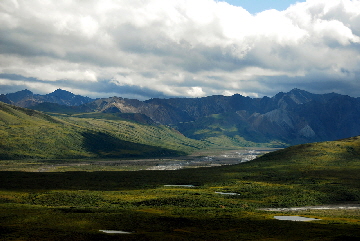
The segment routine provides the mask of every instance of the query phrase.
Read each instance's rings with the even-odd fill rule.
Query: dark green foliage
[[[95,153],[98,157],[107,157],[111,158],[118,157],[138,157],[165,156],[184,155],[185,153],[180,151],[168,150],[160,147],[156,148],[155,147],[121,140],[108,134],[100,132],[85,132],[81,134],[84,138],[83,145],[86,150],[91,153]]]
[[[103,200],[103,199],[100,195],[85,193],[77,191],[78,192],[61,192],[57,191],[55,192],[33,193],[31,193],[23,199],[23,202],[27,204],[37,205],[52,206],[79,206],[83,207],[90,206],[96,206],[100,204]]]

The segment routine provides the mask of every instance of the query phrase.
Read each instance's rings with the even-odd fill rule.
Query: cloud
[[[356,96],[359,91],[360,37],[360,1],[340,0],[310,0],[290,6],[285,11],[269,10],[253,15],[240,7],[236,7],[224,2],[211,0],[154,0],[142,1],[126,0],[50,1],[2,0],[0,4],[0,53],[1,93],[13,88],[5,86],[26,86],[35,92],[41,93],[50,89],[64,88],[80,94],[102,97],[117,95],[142,99],[154,97],[170,97],[179,96],[196,97],[209,95],[238,93],[254,96],[269,95],[297,87],[314,92],[333,91]],[[22,76],[22,81],[5,76]]]

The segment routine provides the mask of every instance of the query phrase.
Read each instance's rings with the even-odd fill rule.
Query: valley
[[[243,148],[236,150],[231,150],[203,151],[184,156],[162,158],[132,159],[90,159],[68,160],[41,160],[37,159],[31,160],[10,160],[0,161],[0,170],[5,171],[47,172],[81,171],[128,171],[151,170],[176,170],[186,168],[213,167],[217,166],[232,165],[247,162],[253,160],[257,157],[266,153],[277,150],[274,148]]]
[[[185,168],[174,170],[143,170],[143,160],[122,160],[124,165],[140,163],[139,170],[126,170],[115,160],[91,160],[97,163],[95,169],[88,169],[87,165],[73,167],[74,160],[51,160],[54,165],[59,164],[58,169],[50,169],[39,172],[36,160],[34,169],[28,169],[31,160],[3,161],[0,173],[0,217],[1,239],[6,240],[176,240],[336,240],[356,240],[360,238],[360,208],[335,208],[339,207],[358,207],[360,199],[359,173],[360,169],[360,141],[359,136],[343,140],[299,145],[267,153],[253,160],[238,164],[209,167]],[[277,220],[275,216],[298,216],[317,221],[301,222]],[[206,151],[189,158],[215,158],[215,153]],[[217,152],[216,158],[226,155],[230,158],[240,154],[236,151]],[[18,169],[5,170],[4,164],[16,166],[18,162]],[[155,159],[156,165],[160,165],[159,159]],[[246,154],[250,154],[248,149],[244,149]],[[65,163],[64,170],[59,167]]]
[[[48,0],[0,0],[0,241],[340,241],[360,241],[360,0],[280,0],[274,1],[192,0],[89,0],[52,1]]]

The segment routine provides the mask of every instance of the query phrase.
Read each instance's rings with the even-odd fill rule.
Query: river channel
[[[154,170],[176,170],[186,168],[211,167],[227,165],[233,165],[250,161],[261,155],[277,150],[276,148],[240,148],[237,150],[212,150],[204,151],[185,156],[164,158],[142,159],[106,159],[96,160],[92,159],[86,160],[72,160],[40,161],[22,162],[22,170],[37,172],[79,171],[125,171]],[[0,169],[15,171],[19,169],[14,166],[13,169],[9,163],[6,167],[4,166]]]
[[[272,148],[242,148],[237,150],[205,151],[195,153],[191,155],[171,158],[153,159],[120,160],[119,161],[113,160],[109,161],[105,161],[93,162],[92,165],[107,166],[130,167],[137,170],[175,170],[187,168],[210,167],[228,165],[233,165],[246,162],[253,160],[259,156],[279,149]]]
[[[210,150],[198,152],[186,156],[162,158],[140,159],[82,159],[76,160],[72,159],[56,160],[37,160],[33,159],[27,160],[20,160],[0,161],[0,170],[5,171],[47,172],[83,171],[129,171],[152,170],[176,170],[186,168],[211,167],[229,165],[233,165],[247,162],[253,160],[263,154],[278,150],[275,148],[255,148],[250,147],[246,148],[240,148],[237,150]]]

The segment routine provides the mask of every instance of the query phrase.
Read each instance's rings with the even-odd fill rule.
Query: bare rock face
[[[300,129],[299,133],[300,135],[305,137],[306,138],[313,138],[317,135],[315,133],[309,125],[306,125],[304,128]]]

